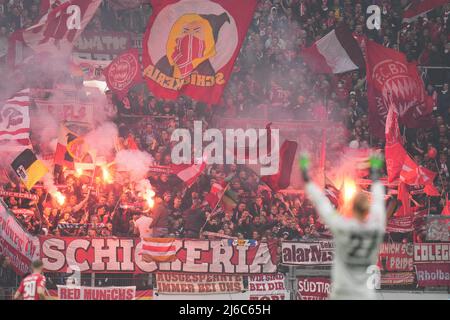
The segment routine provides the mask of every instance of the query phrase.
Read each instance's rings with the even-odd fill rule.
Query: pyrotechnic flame
[[[347,204],[351,202],[352,202],[357,190],[356,184],[354,180],[349,178],[346,178],[344,181],[344,203]]]
[[[155,201],[154,199],[155,193],[153,189],[149,188],[150,189],[146,189],[142,196],[146,201],[149,207],[149,208],[153,208]]]
[[[57,203],[61,206],[65,203],[66,198],[61,192],[57,191],[53,193],[52,192],[52,196],[56,199]]]
[[[76,172],[75,173],[76,177],[81,177],[83,174],[83,169],[81,168],[76,168]]]
[[[102,172],[103,180],[106,184],[110,184],[113,183],[113,179],[107,167],[108,166],[102,166]]]
[[[352,213],[353,201],[357,191],[357,187],[356,182],[352,178],[346,177],[344,179],[342,189],[343,187],[342,194],[342,205],[340,210],[343,214],[343,215],[347,217],[351,217]]]

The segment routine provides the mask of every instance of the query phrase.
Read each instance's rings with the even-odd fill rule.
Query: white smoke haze
[[[149,154],[145,152],[137,150],[121,150],[116,154],[115,161],[118,170],[127,171],[130,175],[130,180],[133,182],[138,182],[143,179],[145,179],[149,168],[149,166],[153,165],[154,161],[153,157]]]
[[[44,186],[50,194],[52,194],[58,191],[58,190],[54,182],[54,178],[52,173],[50,173],[54,170],[49,170],[49,171],[42,179]]]
[[[31,138],[34,145],[38,145],[40,148],[40,153],[43,154],[53,153],[56,149],[56,146],[59,129],[59,122],[54,116],[49,113],[36,112],[32,112],[30,115],[31,119],[30,123],[31,129]]]
[[[85,143],[88,145],[89,149],[95,150],[97,156],[107,156],[111,155],[114,150],[116,140],[118,139],[118,128],[114,123],[110,122],[105,122],[95,129],[86,134],[84,138]]]

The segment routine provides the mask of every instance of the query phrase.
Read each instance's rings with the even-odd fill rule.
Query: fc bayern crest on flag
[[[106,68],[104,72],[107,83],[109,88],[115,92],[121,99],[126,95],[129,89],[136,83],[142,80],[141,71],[139,60],[139,54],[137,49],[130,49],[113,60],[111,64]]]
[[[228,79],[252,18],[256,4],[255,0],[242,1],[236,0],[218,0],[214,1],[206,0],[193,0],[169,1],[153,0],[154,11],[144,38],[143,51],[144,76],[151,91],[157,96],[168,99],[176,99],[181,93],[198,100],[208,103],[217,103]]]

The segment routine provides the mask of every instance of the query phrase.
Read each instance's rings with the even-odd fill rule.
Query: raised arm
[[[371,176],[373,182],[371,188],[372,197],[372,201],[369,213],[369,221],[374,224],[378,225],[380,228],[384,229],[386,224],[386,215],[385,200],[384,198],[385,194],[385,190],[384,186],[378,179],[380,175],[380,171],[383,165],[383,159],[380,157],[375,155],[370,158]]]
[[[321,218],[326,225],[331,229],[342,219],[336,211],[331,204],[329,200],[318,186],[310,180],[308,171],[309,167],[309,160],[306,155],[302,155],[300,159],[300,168],[302,173],[303,179],[306,184],[305,190],[308,197],[312,202],[316,208]]]

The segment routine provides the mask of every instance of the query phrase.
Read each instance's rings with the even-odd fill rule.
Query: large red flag
[[[45,13],[38,23],[26,29],[22,30],[16,32],[10,41],[9,56],[9,61],[15,65],[23,61],[26,57],[20,55],[29,48],[35,53],[39,53],[58,54],[65,57],[69,54],[72,49],[75,42],[94,15],[102,1],[100,0],[68,0],[66,1],[51,1],[55,4],[50,7],[49,11]]]
[[[153,13],[143,40],[143,54],[144,76],[151,91],[158,97],[168,99],[175,99],[182,94],[189,96],[196,100],[213,104],[219,102],[222,93],[226,84],[230,77],[233,66],[244,40],[256,6],[257,0],[206,0],[202,1],[194,0],[152,0]]]
[[[423,82],[419,75],[415,64],[407,62],[406,57],[403,53],[387,48],[372,41],[367,42],[366,62],[368,89],[369,115],[369,127],[372,134],[380,138],[385,138],[385,122],[390,104],[394,104],[399,115],[399,121],[407,127],[416,128],[420,127],[425,128],[432,126],[434,122],[431,116],[431,112],[432,108],[431,101],[426,94]]]
[[[120,55],[114,59],[111,63],[104,71],[104,73],[108,86],[119,98],[121,100],[125,97],[129,90],[133,85],[138,83],[142,80],[142,76],[141,69],[139,61],[139,53],[137,49],[130,49]]]
[[[393,105],[391,105],[386,119],[386,125],[385,132],[386,140],[385,151],[386,165],[388,177],[388,182],[392,182],[398,178],[402,169],[403,163],[407,153],[403,146],[403,141],[398,123],[398,114]]]
[[[272,190],[276,191],[287,188],[290,184],[290,180],[292,169],[292,167],[298,145],[296,141],[285,140],[282,145],[279,152],[279,168],[277,173],[273,175],[265,176],[261,177],[261,180],[265,182]]]
[[[402,170],[403,165],[404,161],[407,156],[406,150],[404,148],[399,142],[394,144],[385,146],[385,153],[386,165],[388,177],[388,182],[391,183],[399,177]]]
[[[422,166],[417,165],[408,155],[406,155],[400,175],[400,180],[410,185],[425,185],[432,184],[437,174],[434,172]]]

